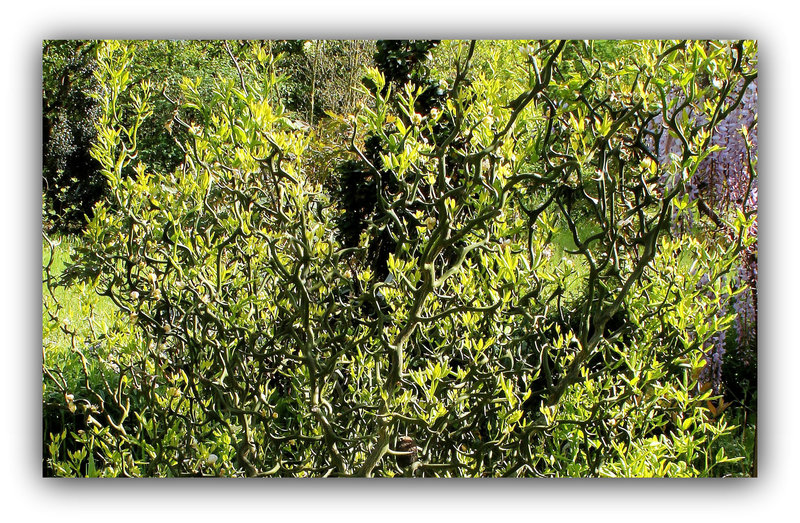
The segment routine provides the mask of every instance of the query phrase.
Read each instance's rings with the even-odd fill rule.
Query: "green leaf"
[[[88,477],[98,477],[94,458],[92,452],[88,452],[88,458],[87,473]]]

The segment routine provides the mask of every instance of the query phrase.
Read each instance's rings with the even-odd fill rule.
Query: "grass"
[[[42,344],[44,363],[49,367],[64,370],[77,364],[74,348],[94,350],[99,339],[117,324],[118,314],[110,298],[98,296],[92,283],[77,283],[67,286],[59,284],[59,279],[65,268],[72,262],[75,251],[81,239],[77,237],[64,235],[43,239],[42,261],[43,272],[42,317],[43,321]],[[49,264],[49,281],[46,268]]]

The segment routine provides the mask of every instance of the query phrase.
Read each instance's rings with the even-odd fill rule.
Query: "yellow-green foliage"
[[[99,205],[85,235],[76,271],[112,301],[116,321],[127,318],[127,330],[98,332],[106,347],[97,357],[101,378],[60,382],[45,359],[45,388],[61,392],[65,408],[82,415],[86,428],[67,437],[55,433],[47,456],[58,475],[187,476],[657,476],[711,475],[726,456],[711,453],[716,440],[728,431],[723,417],[709,413],[710,392],[697,387],[704,341],[727,328],[730,318],[714,320],[721,294],[731,291],[723,279],[747,237],[708,248],[690,233],[674,238],[671,227],[684,179],[708,153],[704,137],[725,94],[700,86],[697,74],[711,71],[733,77],[755,73],[735,69],[728,53],[703,59],[696,45],[658,42],[627,46],[619,61],[597,67],[584,42],[546,41],[490,45],[448,41],[431,71],[443,75],[447,88],[433,111],[418,113],[422,86],[388,84],[380,69],[369,70],[373,98],[347,126],[380,142],[379,154],[368,157],[354,138],[350,152],[376,184],[374,209],[365,222],[359,245],[344,247],[336,228],[341,206],[308,170],[312,136],[269,97],[276,84],[266,46],[254,42],[240,82],[218,81],[206,102],[190,79],[182,84],[183,109],[194,116],[181,130],[187,154],[182,168],[168,174],[136,164],[136,130],[148,114],[149,86],[129,85],[125,73],[131,54],[124,44],[109,41],[101,50],[98,76],[105,91],[96,153],[112,190],[108,204]],[[688,96],[705,98],[708,120],[673,119],[667,132],[686,137],[684,156],[667,168],[644,161],[651,152],[644,138],[671,79],[664,66],[694,63],[690,78],[675,79]],[[384,279],[367,255],[378,237],[392,240]],[[410,436],[417,446],[416,463],[405,469],[396,455],[400,436]],[[137,177],[122,177],[125,165],[136,165]]]

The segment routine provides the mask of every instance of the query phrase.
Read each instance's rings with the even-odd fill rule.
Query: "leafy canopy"
[[[131,85],[127,71],[133,54],[124,42],[103,42],[98,59],[102,114],[94,153],[111,188],[110,204],[97,205],[79,267],[135,326],[126,345],[106,356],[103,384],[86,386],[79,399],[96,424],[74,437],[88,450],[95,474],[133,476],[243,475],[250,476],[710,476],[726,456],[712,454],[714,440],[729,429],[705,407],[712,393],[696,388],[706,339],[730,326],[731,315],[717,315],[721,296],[735,291],[725,277],[747,239],[747,215],[730,223],[734,241],[710,242],[670,233],[677,219],[699,211],[683,195],[684,186],[710,152],[714,126],[756,74],[751,42],[716,43],[712,54],[699,42],[643,42],[625,45],[619,60],[598,59],[582,41],[378,45],[385,59],[406,60],[407,70],[369,69],[365,83],[371,100],[349,121],[353,159],[341,180],[359,180],[368,189],[352,236],[341,235],[347,190],[333,191],[306,173],[305,157],[314,138],[270,96],[278,82],[266,44],[254,43],[238,57],[239,80],[218,79],[205,98],[197,81],[183,79],[180,100],[197,118],[185,124],[184,165],[168,173],[137,162],[138,132],[150,113],[152,92],[147,82]],[[49,452],[56,474],[85,474],[80,461],[61,458],[62,436],[54,436]],[[676,137],[680,149],[667,164],[658,162],[661,133]],[[666,102],[671,88],[682,92],[683,103]],[[135,166],[137,177],[122,176],[127,165]]]

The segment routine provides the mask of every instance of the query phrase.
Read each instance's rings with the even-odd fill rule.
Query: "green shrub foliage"
[[[104,197],[107,186],[106,178],[100,173],[100,164],[90,155],[97,133],[96,126],[100,105],[98,101],[97,54],[99,41],[54,40],[43,42],[43,222],[49,231],[76,232],[82,230],[96,203]],[[199,79],[198,89],[205,104],[210,96],[212,78],[219,77],[238,79],[237,71],[230,59],[230,54],[236,55],[244,44],[234,42],[169,40],[128,42],[132,55],[126,71],[129,83],[134,84],[147,79],[158,94],[150,99],[151,114],[138,129],[137,160],[160,172],[171,171],[183,161],[181,126],[175,122],[192,122],[192,110],[181,111],[179,85],[183,77]],[[134,175],[134,169],[130,166],[122,172],[126,176]]]
[[[704,342],[729,327],[733,315],[719,313],[721,297],[733,292],[725,276],[747,242],[748,215],[732,217],[729,226],[739,235],[723,240],[670,231],[683,214],[703,218],[681,191],[707,154],[716,123],[755,74],[754,43],[646,42],[628,46],[625,60],[597,60],[583,41],[528,42],[422,42],[378,43],[376,63],[365,79],[371,99],[346,125],[351,138],[353,192],[331,192],[306,173],[306,154],[314,136],[291,119],[270,95],[278,83],[267,44],[251,43],[252,56],[239,52],[240,80],[218,80],[204,98],[196,81],[183,79],[180,100],[196,117],[185,128],[185,163],[173,172],[157,172],[137,161],[137,130],[150,111],[149,86],[129,84],[125,72],[132,55],[123,43],[104,42],[98,56],[102,114],[94,153],[110,186],[110,200],[96,207],[75,272],[93,279],[100,294],[109,297],[134,327],[124,343],[109,334],[92,368],[100,374],[76,387],[46,367],[44,387],[84,421],[83,430],[48,433],[47,464],[56,475],[153,476],[430,476],[711,476],[729,457],[713,443],[730,429],[710,391],[698,388]],[[668,164],[658,163],[660,134],[672,134],[681,145]],[[488,74],[479,56],[502,58],[503,75]],[[385,239],[386,256],[373,256],[376,239]],[[672,88],[684,93],[680,103],[666,101]],[[430,62],[424,55],[439,52],[452,59]],[[358,213],[356,224],[343,235],[340,227]],[[121,176],[130,164],[138,176]]]

